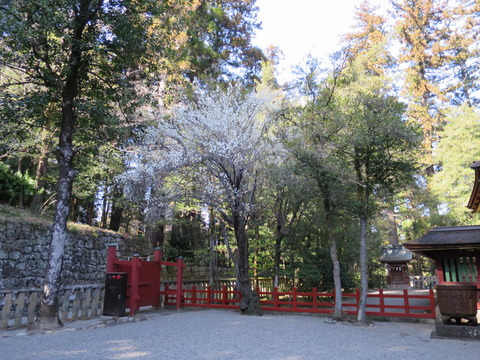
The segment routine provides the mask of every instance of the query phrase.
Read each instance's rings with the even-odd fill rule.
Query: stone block
[[[441,324],[437,322],[436,325],[436,329],[432,332],[431,337],[434,338],[442,338],[463,339],[480,340],[480,326],[476,325],[475,326],[465,325],[449,325]]]

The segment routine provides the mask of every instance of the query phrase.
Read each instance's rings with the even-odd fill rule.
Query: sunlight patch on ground
[[[393,346],[395,347],[390,347],[386,348],[387,351],[394,352],[400,352],[405,351],[409,348],[411,348],[408,346]]]
[[[71,350],[59,351],[57,350],[50,353],[55,354],[59,354],[67,356],[68,355],[80,355],[88,353],[88,351],[86,350]]]
[[[137,350],[133,340],[131,338],[126,340],[116,340],[108,341],[108,344],[113,345],[107,350],[117,353],[108,357],[111,359],[129,359],[152,355],[150,352],[140,351]]]
[[[146,356],[148,356],[152,354],[148,352],[144,352],[136,351],[137,352],[132,352],[120,354],[108,358],[113,359],[129,359],[141,357]]]

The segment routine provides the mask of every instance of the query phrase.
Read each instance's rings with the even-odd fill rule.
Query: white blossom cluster
[[[239,86],[231,85],[226,89],[218,88],[209,92],[196,91],[194,100],[186,101],[172,109],[171,113],[159,117],[155,125],[145,129],[142,139],[142,144],[129,154],[128,163],[132,164],[131,169],[121,177],[133,183],[163,179],[168,175],[176,177],[178,183],[183,181],[188,177],[191,186],[204,203],[214,204],[227,203],[232,211],[247,213],[251,210],[252,202],[259,175],[271,151],[271,143],[266,136],[273,122],[275,111],[279,106],[278,94],[268,89],[247,92]]]

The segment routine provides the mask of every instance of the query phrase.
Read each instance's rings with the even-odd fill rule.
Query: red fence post
[[[379,299],[380,313],[385,313],[385,299],[383,291],[383,289],[379,289]]]
[[[356,301],[355,307],[356,305],[356,313],[353,315],[358,315],[359,308],[360,302],[360,290],[361,289],[357,288],[356,289],[355,297]]]
[[[195,305],[197,305],[197,289],[196,285],[193,285],[192,288],[192,294],[191,303]]]
[[[206,289],[207,304],[210,305],[211,305],[212,301],[212,296],[211,287],[208,285]]]
[[[228,305],[228,295],[227,288],[228,287],[224,286],[222,288],[222,304],[224,305]]]
[[[154,261],[157,262],[161,262],[163,254],[162,248],[158,247],[154,249]]]
[[[404,300],[405,312],[406,314],[410,314],[410,305],[409,301],[408,290],[406,289],[403,290]]]
[[[117,257],[116,254],[117,248],[115,244],[110,244],[108,245],[107,256],[107,261],[106,272],[114,272],[115,270],[115,261]]]
[[[312,306],[314,311],[316,311],[317,307],[317,302],[318,298],[317,289],[315,286],[312,290]],[[334,301],[335,303],[335,299],[334,297]]]
[[[160,307],[161,287],[161,266],[162,254],[163,256],[162,250],[159,246],[154,249],[154,262],[157,264],[158,268],[158,280],[156,292],[156,299],[157,306],[155,307]]]
[[[273,296],[274,307],[277,308],[279,307],[278,298],[278,287],[274,287]]]
[[[185,266],[182,257],[179,257],[177,261],[177,279],[176,300],[176,310],[180,310],[182,306],[182,294],[183,274],[183,267]]]
[[[293,289],[292,295],[293,301],[293,306],[295,310],[297,307],[298,296],[297,295],[297,289],[295,286]]]
[[[138,293],[139,277],[139,269],[141,266],[140,257],[138,254],[134,254],[132,261],[132,277],[131,281],[130,304],[130,316],[136,315],[134,314],[139,308],[139,297]]]

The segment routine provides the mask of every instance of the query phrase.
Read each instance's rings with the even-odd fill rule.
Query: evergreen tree
[[[440,85],[445,79],[445,74],[442,70],[445,64],[448,48],[446,39],[451,35],[447,20],[444,15],[447,8],[448,1],[424,0],[391,0],[394,10],[394,14],[398,21],[397,27],[402,45],[399,57],[399,62],[406,65],[405,76],[404,95],[408,101],[407,117],[411,121],[420,125],[423,131],[422,162],[426,175],[432,175],[435,170],[433,155],[433,150],[438,139],[438,132],[441,128],[443,121],[443,114],[447,98]]]

